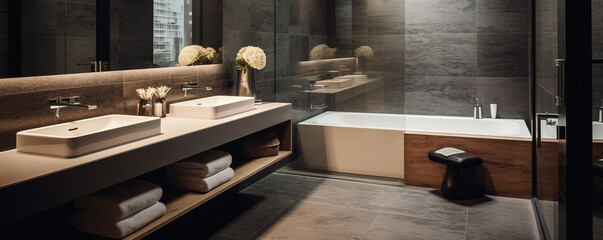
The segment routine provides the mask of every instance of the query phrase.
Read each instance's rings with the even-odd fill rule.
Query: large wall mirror
[[[188,45],[200,45],[206,48],[210,47],[216,51],[215,59],[204,64],[221,63],[222,33],[222,0],[118,0],[114,1],[100,0],[75,1],[71,0],[24,0],[18,1],[0,0],[0,78],[116,70],[121,70],[179,66],[178,57],[181,50]]]

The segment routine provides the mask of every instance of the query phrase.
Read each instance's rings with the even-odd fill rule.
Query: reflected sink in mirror
[[[17,152],[32,153],[63,157],[75,157],[134,141],[153,136],[161,133],[161,118],[137,116],[115,114],[80,120],[67,123],[59,124],[21,131],[17,133]]]
[[[171,104],[169,108],[170,112],[169,116],[172,117],[194,118],[207,119],[217,119],[233,115],[255,109],[255,97],[233,96],[222,96],[218,95],[218,96],[207,97],[188,101]]]
[[[347,87],[351,86],[354,82],[354,80],[350,78],[336,78],[338,79],[333,79],[317,81],[316,84],[319,85],[327,85],[327,88],[334,89],[338,89]]]
[[[341,79],[339,78],[346,79],[351,79],[358,82],[366,81],[368,79],[367,76],[368,75],[343,75],[345,76],[339,76],[334,78],[337,79]]]

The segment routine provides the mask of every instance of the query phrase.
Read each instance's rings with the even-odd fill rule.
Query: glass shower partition
[[[301,155],[297,124],[329,111],[346,112],[404,114],[404,67],[404,13],[403,3],[390,6],[375,5],[369,10],[369,1],[341,0],[312,0],[310,1],[275,1],[275,16],[276,66],[275,97],[277,102],[290,102],[293,106],[293,130],[294,152],[292,159],[300,159]],[[383,17],[379,21],[390,21],[403,22],[384,28],[369,29],[369,18],[374,15]],[[289,165],[295,168],[295,162]],[[280,169],[285,172],[288,167]]]
[[[558,59],[558,36],[557,13],[557,0],[535,0],[534,5],[534,17],[535,53],[534,59],[535,63],[535,112],[541,114],[542,118],[535,119],[540,127],[541,143],[536,145],[536,184],[535,203],[539,209],[542,229],[541,233],[546,235],[545,239],[557,239],[559,219],[558,213],[559,203],[558,195],[559,189],[558,160],[557,155],[559,142],[556,138],[556,124],[558,120],[551,116],[558,113],[558,106],[554,103],[559,91],[558,80],[558,72],[555,60]],[[550,113],[550,118],[541,113]]]

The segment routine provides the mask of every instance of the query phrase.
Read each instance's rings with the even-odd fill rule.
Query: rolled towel
[[[140,229],[159,217],[163,216],[166,212],[166,208],[164,204],[160,202],[156,202],[155,204],[121,220],[116,220],[84,210],[78,212],[72,219],[71,226],[78,228],[80,231],[91,234],[99,235],[116,239],[120,239]]]
[[[75,201],[75,207],[103,216],[110,219],[119,220],[148,207],[158,202],[162,195],[163,191],[160,187],[150,182],[138,179],[132,179],[111,187],[102,190]]]
[[[202,153],[170,165],[167,168],[167,175],[184,175],[199,176],[203,178],[211,176],[227,168],[231,165],[232,161],[232,156],[228,152],[216,150],[209,150]]]
[[[206,178],[202,178],[194,176],[186,175],[171,175],[167,177],[167,182],[174,187],[179,188],[185,190],[199,192],[207,192],[231,179],[234,175],[234,170],[229,167],[211,176]]]

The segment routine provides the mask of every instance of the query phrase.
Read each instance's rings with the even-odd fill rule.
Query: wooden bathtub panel
[[[537,187],[538,191],[537,195],[539,199],[544,200],[554,201],[558,201],[559,188],[558,161],[558,143],[555,139],[547,142],[543,141],[541,147],[538,151],[537,155],[538,167],[537,171],[538,177]]]
[[[447,136],[428,135],[405,133],[405,184],[409,185],[440,188],[446,167],[444,164],[436,163],[429,160],[427,156],[429,151],[435,150],[445,147],[452,147],[464,150],[469,153],[481,157],[484,161],[483,165],[477,169],[475,182],[484,185],[487,194],[503,196],[527,198],[531,198],[531,141],[502,140]]]

